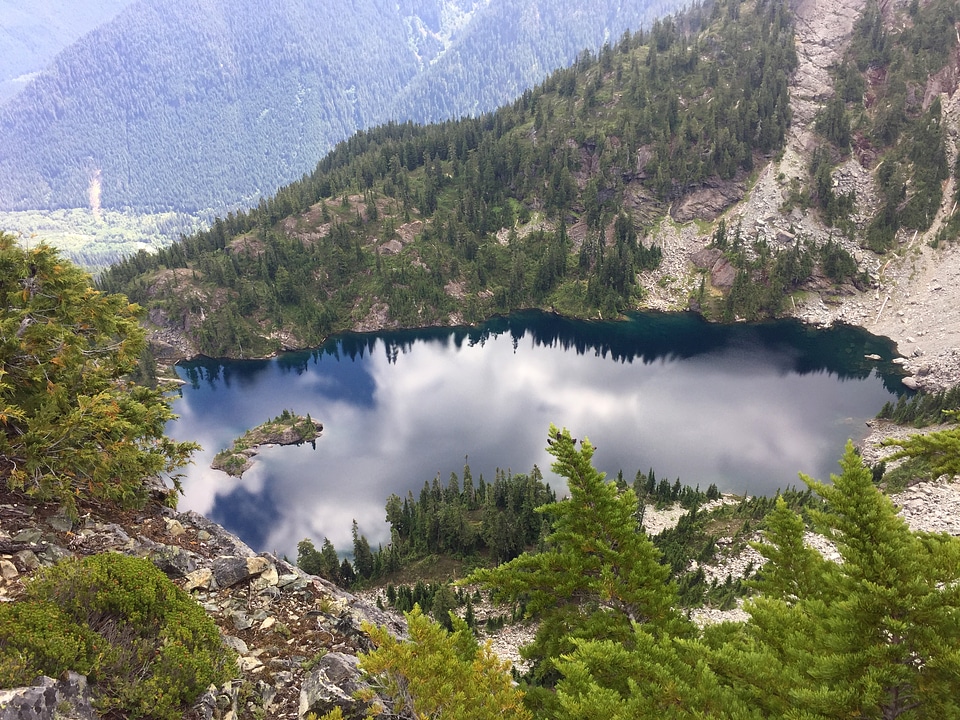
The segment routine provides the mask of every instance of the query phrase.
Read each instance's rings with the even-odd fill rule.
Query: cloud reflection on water
[[[589,436],[598,448],[594,463],[612,475],[621,468],[628,479],[652,466],[659,476],[707,487],[712,481],[728,491],[761,493],[796,482],[798,470],[823,478],[835,468],[846,438],[863,436],[863,420],[877,413],[894,381],[856,364],[844,371],[843,356],[859,360],[867,352],[890,352],[889,343],[859,333],[843,340],[836,352],[740,327],[671,326],[666,333],[654,325],[631,337],[629,327],[568,322],[546,317],[524,325],[501,325],[497,333],[430,331],[423,340],[351,336],[321,352],[297,354],[270,362],[189,365],[195,380],[174,407],[181,418],[168,429],[175,438],[198,440],[205,448],[188,471],[181,508],[198,510],[234,530],[256,547],[295,555],[297,541],[310,536],[319,544],[326,535],[341,550],[351,550],[350,525],[354,517],[373,545],[389,541],[383,506],[389,493],[418,495],[423,482],[461,472],[466,454],[474,475],[492,479],[496,467],[527,473],[536,463],[555,486],[544,444],[549,422],[568,427],[576,437]],[[313,415],[326,426],[315,447],[266,448],[241,480],[208,468],[214,453],[247,430],[286,408]],[[834,365],[849,379],[839,380]]]

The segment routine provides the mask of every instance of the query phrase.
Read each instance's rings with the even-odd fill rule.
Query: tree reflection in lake
[[[167,429],[174,438],[196,440],[205,447],[188,469],[181,509],[195,509],[226,525],[255,548],[294,555],[299,539],[329,537],[340,550],[350,549],[352,518],[374,545],[389,541],[383,506],[389,493],[417,495],[423,482],[461,472],[466,455],[474,475],[492,479],[496,467],[527,473],[537,463],[550,481],[549,458],[543,449],[548,423],[569,427],[576,437],[589,436],[598,448],[594,463],[611,475],[622,469],[627,478],[653,467],[658,476],[736,492],[765,493],[795,482],[799,471],[823,478],[834,471],[847,437],[862,438],[865,424],[901,386],[891,342],[848,327],[816,331],[796,323],[723,326],[708,324],[691,315],[642,315],[620,323],[585,323],[539,313],[526,313],[468,329],[438,329],[341,336],[316,349],[262,361],[196,361],[180,365],[179,373],[188,382],[174,408],[181,417]],[[238,480],[208,468],[213,455],[243,432],[286,408],[320,419],[326,428],[314,451],[308,446],[264,449],[254,468]]]

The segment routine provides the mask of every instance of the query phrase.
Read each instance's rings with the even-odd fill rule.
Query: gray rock
[[[14,553],[13,557],[17,565],[25,571],[32,571],[38,569],[40,566],[40,562],[35,553],[31,550],[27,549]]]
[[[253,621],[247,614],[240,611],[231,612],[231,619],[236,630],[241,631],[248,629],[253,625]]]
[[[217,708],[216,695],[216,687],[212,684],[200,697],[194,705],[193,710],[198,720],[213,720]]]
[[[276,567],[272,564],[268,564],[267,568],[251,583],[251,588],[252,592],[257,593],[276,587],[279,581],[279,576]]]
[[[230,635],[223,635],[222,640],[225,645],[235,651],[240,655],[245,655],[249,653],[249,649],[246,643],[240,638]]]
[[[98,533],[106,533],[111,535],[115,538],[114,545],[125,545],[131,542],[131,539],[125,530],[119,525],[115,523],[110,523],[104,525],[96,524],[91,528]]]
[[[62,514],[56,514],[47,519],[47,523],[51,528],[58,532],[68,532],[72,530],[74,524],[72,519]]]
[[[361,680],[357,657],[332,651],[322,657],[315,668],[309,672],[302,682],[300,698],[299,717],[304,718],[310,711],[321,716],[339,706],[346,720],[359,720],[365,717],[367,708],[372,704],[355,698],[356,691],[369,689],[369,685]]]
[[[288,573],[278,576],[278,586],[282,589],[290,588],[294,589],[306,587],[307,581],[296,574],[292,573]]]
[[[7,582],[13,580],[19,576],[19,572],[14,563],[9,560],[4,559],[0,559],[0,577]]]
[[[189,573],[186,577],[186,582],[184,586],[185,591],[190,592],[196,589],[208,590],[212,589],[214,581],[212,569],[207,568],[201,568]]]
[[[167,532],[173,537],[177,537],[184,534],[186,531],[181,522],[175,519],[169,518],[165,520]]]
[[[50,544],[37,554],[41,562],[46,565],[52,565],[69,558],[73,558],[73,553],[66,549],[56,545]]]
[[[673,204],[670,210],[671,216],[678,222],[682,223],[695,219],[699,219],[711,221],[715,219],[728,207],[733,203],[743,198],[744,189],[742,184],[731,181],[708,180],[704,182],[699,188],[689,193]]]
[[[13,542],[21,542],[31,544],[36,544],[42,539],[42,532],[39,528],[31,527],[20,531],[11,538]]]
[[[93,710],[85,676],[70,672],[64,680],[58,681],[48,677],[40,677],[34,686],[4,690],[0,690],[0,720],[98,720],[99,716]]]
[[[213,568],[214,577],[219,588],[228,588],[250,578],[255,577],[266,571],[271,567],[271,563],[266,559],[261,557],[246,557],[227,556],[218,558],[214,563]]]
[[[193,573],[197,568],[197,563],[189,552],[178,546],[158,543],[141,536],[139,541],[149,560],[158,568],[170,577],[181,578]]]
[[[197,529],[198,533],[202,530],[209,534],[208,544],[219,554],[224,555],[244,557],[252,557],[257,554],[246,544],[220,526],[194,511],[189,512],[178,515],[178,519],[185,525],[190,525]]]
[[[249,656],[241,656],[237,661],[237,666],[242,673],[249,673],[257,670],[263,667],[263,662],[257,657],[247,655]]]

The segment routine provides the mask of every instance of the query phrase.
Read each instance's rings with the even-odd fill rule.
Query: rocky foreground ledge
[[[367,622],[385,626],[399,636],[405,635],[404,621],[317,577],[308,575],[281,558],[268,553],[259,554],[218,525],[193,512],[179,513],[156,504],[142,512],[101,518],[91,510],[76,525],[48,506],[31,506],[21,497],[0,489],[0,601],[14,601],[23,590],[23,581],[38,569],[67,557],[114,551],[147,558],[196,598],[220,627],[225,643],[238,652],[239,676],[221,687],[211,687],[185,716],[190,720],[234,719],[247,717],[304,718],[309,711],[321,715],[337,705],[355,709],[346,717],[362,717],[366,708],[352,697],[363,684],[357,666],[357,653],[371,648],[360,624]],[[0,720],[96,719],[84,677],[72,675],[59,681],[42,677],[34,687],[0,691]]]

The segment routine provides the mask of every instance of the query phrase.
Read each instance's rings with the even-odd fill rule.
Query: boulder
[[[713,248],[704,248],[690,256],[690,260],[695,266],[709,270],[711,274],[711,283],[714,287],[726,289],[731,288],[736,277],[737,270],[719,249]]]
[[[337,652],[332,652],[324,655],[313,669],[305,676],[301,687],[299,717],[304,719],[309,712],[321,716],[339,707],[347,720],[359,720],[366,717],[366,711],[373,703],[356,699],[357,691],[369,689],[369,685],[362,680],[358,664],[358,660],[355,656]]]
[[[200,568],[188,574],[185,579],[184,590],[188,592],[198,589],[205,590],[209,590],[213,588],[213,573],[211,569],[207,568]]]
[[[730,181],[713,180],[706,182],[674,203],[670,210],[671,215],[675,221],[682,223],[697,219],[709,221],[715,220],[727,207],[743,198],[744,194],[744,189],[741,183]]]
[[[198,532],[205,531],[210,538],[206,541],[210,550],[221,555],[252,557],[257,554],[247,545],[216,523],[193,511],[189,511],[178,515],[178,519],[185,525],[193,526]]]
[[[179,546],[162,544],[141,536],[139,541],[147,558],[159,569],[172,578],[183,578],[197,570],[197,563],[190,553]]]
[[[227,588],[246,580],[257,576],[274,566],[264,557],[248,557],[224,556],[217,559],[212,567],[214,578],[219,588]]]
[[[12,561],[5,559],[0,559],[0,577],[6,581],[11,581],[15,579],[20,575],[18,570]]]

